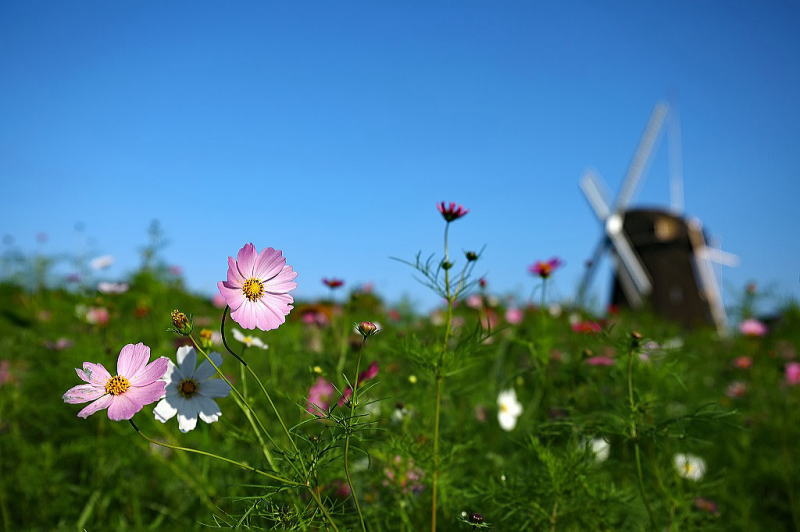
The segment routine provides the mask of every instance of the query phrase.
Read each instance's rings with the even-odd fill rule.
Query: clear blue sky
[[[411,272],[387,258],[440,249],[442,223],[433,206],[439,200],[462,202],[472,212],[452,227],[455,249],[487,247],[483,269],[495,291],[529,290],[528,263],[557,254],[568,263],[557,279],[557,293],[569,297],[600,231],[576,184],[586,166],[597,167],[613,191],[617,188],[654,102],[673,95],[679,104],[683,135],[686,210],[742,260],[740,268],[723,270],[723,284],[740,288],[749,279],[776,286],[780,294],[798,297],[800,141],[800,11],[797,3],[783,2],[606,2],[172,2],[6,1],[0,5],[0,233],[13,235],[21,246],[34,250],[36,232],[49,233],[48,251],[69,251],[79,245],[72,225],[82,220],[97,252],[114,254],[119,262],[108,274],[120,277],[135,266],[149,220],[159,218],[171,239],[166,258],[182,266],[192,287],[210,293],[225,274],[226,258],[246,242],[281,248],[299,273],[299,296],[324,294],[319,278],[338,275],[351,283],[369,281],[393,299],[406,292],[427,305],[433,300],[411,279]],[[636,203],[665,204],[669,198],[665,147],[663,143]]]

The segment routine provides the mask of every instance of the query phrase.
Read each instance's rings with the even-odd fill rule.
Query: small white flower
[[[522,406],[517,399],[516,393],[514,389],[510,389],[501,392],[498,396],[498,420],[501,428],[507,431],[512,431],[515,427],[517,422],[517,418],[522,414]]]
[[[99,282],[97,288],[101,293],[110,294],[118,294],[125,293],[129,289],[129,285],[127,283],[117,282]]]
[[[557,318],[561,316],[562,312],[562,308],[560,304],[556,303],[549,305],[549,312],[551,316]]]
[[[99,256],[91,260],[89,264],[93,270],[98,270],[105,269],[111,266],[115,261],[114,257],[110,255],[102,255],[104,256]]]
[[[679,475],[684,478],[695,481],[702,479],[705,473],[706,469],[705,461],[701,458],[691,454],[677,453],[674,458],[674,465]]]
[[[608,459],[610,452],[610,444],[605,439],[601,438],[594,438],[588,441],[588,446],[592,452],[597,462],[601,463]]]
[[[196,426],[198,417],[206,423],[218,421],[221,411],[213,398],[227,397],[231,388],[221,379],[212,377],[216,372],[213,366],[206,360],[196,367],[197,354],[194,348],[182,345],[176,352],[177,366],[170,359],[168,370],[164,377],[166,384],[166,395],[157,405],[154,410],[155,418],[164,423],[177,414],[180,432],[192,431]],[[222,364],[222,357],[219,353],[213,352],[208,355],[218,367]]]
[[[232,332],[234,339],[242,343],[248,347],[257,347],[265,350],[268,349],[268,345],[263,342],[260,338],[253,336],[243,334],[239,329],[233,328]]]

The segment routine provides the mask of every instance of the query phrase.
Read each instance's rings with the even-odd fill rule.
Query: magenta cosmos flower
[[[148,364],[150,357],[150,348],[142,343],[125,345],[120,352],[117,363],[117,375],[112,376],[102,364],[85,362],[82,369],[76,369],[77,375],[87,383],[73,387],[62,396],[66,403],[75,404],[93,401],[78,413],[78,417],[85,418],[102,409],[108,409],[108,417],[112,420],[129,420],[146,405],[155,402],[164,396],[166,383],[161,380],[168,368],[168,358],[160,357]]]
[[[227,280],[218,282],[218,289],[231,310],[231,318],[245,329],[257,328],[266,331],[275,329],[285,322],[285,317],[292,310],[293,298],[288,292],[296,288],[297,284],[292,280],[298,275],[287,263],[280,250],[267,248],[258,253],[253,243],[248,243],[239,250],[236,260],[228,258]]]
[[[445,220],[445,221],[449,223],[466,215],[469,211],[462,206],[452,202],[448,205],[443,201],[437,204],[437,209]]]
[[[743,335],[750,336],[764,336],[767,332],[767,327],[763,323],[758,320],[754,319],[749,319],[744,321],[740,325],[740,331]]]
[[[549,278],[551,274],[564,263],[557,257],[554,257],[547,261],[538,261],[529,267],[529,272],[540,277],[540,278],[545,279]]]

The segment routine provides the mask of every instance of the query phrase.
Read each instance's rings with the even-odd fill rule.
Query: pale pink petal
[[[117,363],[117,375],[129,378],[138,373],[146,365],[150,355],[150,348],[142,343],[128,344],[121,349]]]
[[[253,302],[246,300],[236,309],[231,312],[231,318],[242,327],[245,329],[253,329],[257,327],[258,317],[258,308],[261,306],[258,301]]]
[[[275,304],[265,297],[259,301],[260,307],[257,315],[258,321],[258,328],[265,331],[271,330],[277,328],[285,322],[285,313],[281,311],[280,306]]]
[[[115,421],[131,419],[143,406],[132,400],[127,391],[126,393],[116,396],[112,396],[111,403],[108,408],[108,418]]]
[[[63,394],[63,401],[70,404],[77,404],[95,400],[99,398],[106,393],[104,387],[92,385],[92,384],[76,385]]]
[[[280,250],[276,250],[272,248],[266,248],[260,253],[254,269],[254,277],[264,280],[268,280],[274,277],[280,272],[286,261]]]
[[[89,362],[84,362],[82,370],[76,368],[76,372],[80,378],[86,382],[100,386],[104,386],[107,381],[112,377],[103,365]]]
[[[247,279],[254,277],[253,272],[258,256],[255,246],[251,243],[247,243],[239,251],[237,255],[237,264],[238,270],[243,277]]]
[[[232,257],[228,257],[228,262],[227,281],[229,285],[237,287],[241,287],[246,279],[242,276],[238,269],[236,262]]]
[[[156,401],[164,397],[165,393],[166,383],[162,381],[155,381],[143,386],[133,386],[126,391],[123,395],[127,397],[138,406],[137,410],[146,405]]]
[[[218,284],[218,289],[220,293],[225,300],[226,304],[233,310],[238,309],[246,299],[241,287],[237,288],[231,286],[229,283],[220,281]]]
[[[156,380],[161,379],[166,374],[169,364],[169,360],[165,357],[160,357],[148,364],[135,375],[129,378],[130,384],[133,386],[144,386],[151,383]]]
[[[297,277],[297,272],[294,272],[291,266],[286,265],[278,275],[267,283],[266,290],[271,293],[286,293],[296,288],[298,284],[292,280]]]
[[[112,401],[113,396],[106,394],[95,401],[91,403],[78,412],[77,416],[82,418],[86,418],[91,415],[100,410],[109,407]]]

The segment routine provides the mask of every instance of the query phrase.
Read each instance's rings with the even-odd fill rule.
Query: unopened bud
[[[171,312],[171,320],[176,332],[183,335],[187,336],[191,333],[192,329],[192,324],[187,315],[180,311],[176,309]]]
[[[484,516],[481,514],[476,512],[472,512],[469,516],[469,521],[473,523],[479,524],[484,522]]]
[[[637,331],[633,331],[630,333],[631,343],[632,347],[635,348],[639,347],[640,344],[642,339],[643,339],[643,335]]]
[[[444,260],[441,263],[441,268],[444,270],[448,270],[452,268],[454,263]]]
[[[478,260],[479,256],[476,252],[472,251],[468,251],[464,253],[467,260],[467,261],[471,262],[476,261]]]
[[[355,332],[361,335],[365,339],[376,334],[381,330],[379,326],[372,322],[368,321],[361,321],[363,322],[356,323],[354,328]]]

